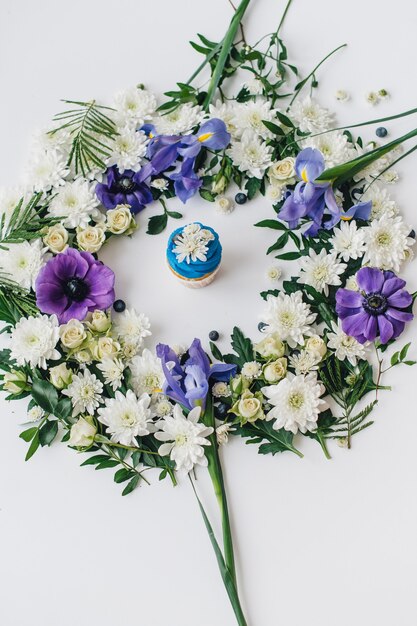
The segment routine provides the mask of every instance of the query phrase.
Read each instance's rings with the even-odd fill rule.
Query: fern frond
[[[0,250],[7,250],[8,245],[36,239],[42,236],[42,231],[59,221],[59,218],[50,217],[46,214],[45,207],[39,205],[42,195],[41,193],[34,193],[25,206],[22,198],[14,209],[8,221],[3,213],[0,222]]]

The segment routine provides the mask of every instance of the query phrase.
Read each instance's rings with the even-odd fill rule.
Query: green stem
[[[223,72],[224,67],[236,36],[237,29],[249,4],[250,0],[241,0],[241,1],[232,19],[228,30],[223,40],[218,59],[213,73],[211,79],[203,106],[206,111],[214,96]]]

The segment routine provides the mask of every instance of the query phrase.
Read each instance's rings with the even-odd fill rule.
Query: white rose
[[[4,374],[3,381],[3,386],[4,390],[13,395],[19,395],[26,390],[27,386],[27,377],[25,373],[21,371],[16,370],[12,370]]]
[[[107,213],[106,227],[108,231],[116,235],[125,234],[130,234],[137,228],[132,214],[128,205],[118,205],[115,209],[108,210]]]
[[[265,358],[274,357],[278,358],[283,356],[285,353],[285,346],[276,333],[272,333],[259,342],[255,347],[256,351]]]
[[[261,407],[261,403],[258,399],[253,397],[254,398],[247,398],[240,400],[238,407],[239,412],[241,416],[247,419],[253,418],[257,413]]]
[[[91,253],[95,253],[99,251],[105,241],[105,232],[103,227],[98,225],[94,226],[88,226],[84,229],[77,228],[77,243],[80,250],[86,251]]]
[[[286,157],[285,159],[275,162],[271,165],[268,171],[268,174],[271,179],[282,181],[287,181],[295,176],[295,159],[292,157]]]
[[[268,186],[266,193],[267,198],[274,204],[280,202],[283,198],[285,187],[286,189],[285,185],[273,184],[272,184]]]
[[[92,356],[89,350],[87,349],[82,349],[73,354],[74,357],[80,364],[87,365],[91,364],[92,360]]]
[[[61,364],[50,368],[49,373],[50,377],[50,381],[54,387],[61,390],[67,387],[71,383],[73,374],[71,369],[67,368],[66,364]]]
[[[81,417],[78,420],[71,428],[70,434],[70,438],[68,444],[75,447],[83,448],[91,446],[94,441],[94,438],[97,432],[97,429],[91,416],[86,416],[85,418]]]
[[[99,310],[95,310],[91,315],[90,319],[87,323],[88,327],[94,332],[102,333],[108,331],[111,325],[111,320],[109,315],[107,315],[105,311]]]
[[[310,336],[306,342],[305,348],[307,352],[318,356],[322,358],[324,357],[327,351],[327,347],[325,341],[318,335]]]
[[[263,370],[263,374],[266,381],[270,383],[275,383],[281,380],[286,376],[287,368],[287,360],[284,356],[264,366]]]
[[[59,331],[61,342],[63,346],[69,349],[74,349],[79,347],[87,337],[86,331],[82,323],[79,320],[73,319],[67,323],[59,327]]]
[[[98,339],[93,345],[92,350],[93,357],[97,360],[102,360],[105,358],[115,358],[120,351],[120,344],[116,341],[110,337],[103,336]]]
[[[56,254],[60,253],[64,251],[68,248],[68,232],[65,227],[60,224],[56,224],[56,225],[49,227],[46,234],[43,239],[43,242],[52,253]]]

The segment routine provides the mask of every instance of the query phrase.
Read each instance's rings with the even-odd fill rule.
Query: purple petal
[[[384,344],[388,342],[392,338],[394,334],[394,328],[391,322],[383,315],[378,316],[378,323],[381,343]]]
[[[384,275],[382,271],[376,268],[367,267],[363,267],[357,272],[356,276],[357,282],[359,287],[367,293],[372,293],[381,292],[382,288],[384,284]]]

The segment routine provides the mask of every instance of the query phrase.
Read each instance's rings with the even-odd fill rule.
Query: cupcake
[[[169,268],[181,283],[191,288],[198,288],[207,286],[213,281],[220,267],[222,250],[218,234],[211,228],[196,222],[175,230],[169,238],[167,248],[167,260]]]

